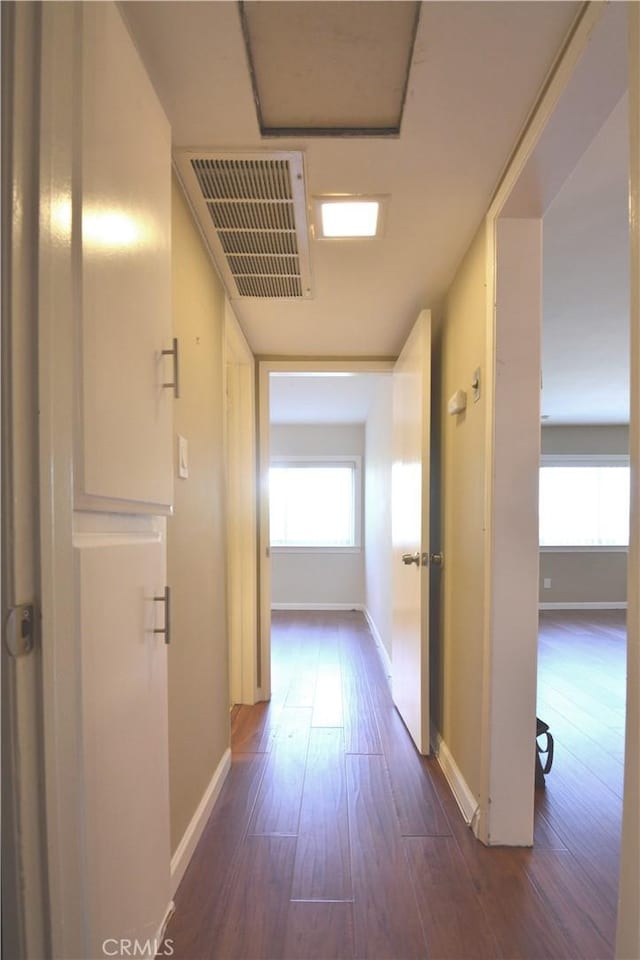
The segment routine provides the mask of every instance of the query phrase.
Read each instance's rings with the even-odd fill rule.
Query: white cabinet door
[[[79,394],[76,470],[76,506],[81,509],[166,513],[172,504],[172,391],[161,385],[173,379],[172,358],[161,353],[171,347],[171,135],[168,123],[115,4],[86,2],[82,8],[82,65],[79,176],[72,188],[75,237],[81,225],[81,289],[79,293]]]
[[[103,942],[108,938],[145,941],[156,936],[170,901],[170,854],[166,648],[163,635],[152,632],[164,625],[164,605],[152,599],[162,594],[165,581],[165,550],[162,535],[149,533],[75,535],[77,591],[80,599],[82,746],[86,871],[83,892],[88,957],[103,957]]]

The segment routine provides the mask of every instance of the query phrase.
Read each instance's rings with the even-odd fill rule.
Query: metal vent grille
[[[276,156],[195,155],[190,152],[184,156],[182,171],[204,231],[213,242],[212,247],[223,273],[232,280],[239,297],[278,298],[298,298],[311,296],[308,242],[302,159],[302,155],[289,153]]]

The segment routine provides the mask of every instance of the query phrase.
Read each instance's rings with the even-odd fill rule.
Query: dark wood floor
[[[166,932],[178,960],[294,960],[364,958],[383,960],[498,958],[602,960],[613,956],[619,839],[624,680],[624,616],[541,617],[539,713],[550,723],[556,736],[556,760],[545,791],[538,791],[535,849],[483,848],[464,824],[435,759],[418,757],[394,708],[375,646],[361,614],[275,613],[273,621],[273,702],[233,710],[233,767],[176,898],[176,912]]]

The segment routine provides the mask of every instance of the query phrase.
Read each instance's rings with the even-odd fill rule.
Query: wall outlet
[[[551,578],[544,578],[543,581],[543,588],[546,589],[550,589],[551,587]]]

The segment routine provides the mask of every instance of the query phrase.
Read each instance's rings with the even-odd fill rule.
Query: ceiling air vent
[[[219,153],[185,150],[176,152],[178,170],[215,260],[224,278],[231,297],[272,298],[307,298],[311,296],[311,285],[303,160],[301,153],[283,152],[264,154]]]

